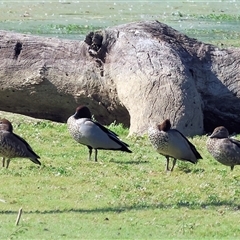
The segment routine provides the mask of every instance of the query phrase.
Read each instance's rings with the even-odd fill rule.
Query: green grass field
[[[220,164],[210,156],[205,147],[206,136],[197,136],[189,140],[195,144],[203,158],[197,165],[178,161],[173,173],[165,173],[165,159],[154,151],[149,142],[147,137],[127,137],[128,131],[121,126],[112,124],[110,128],[120,134],[121,138],[129,144],[133,154],[109,151],[99,151],[99,163],[88,161],[88,149],[72,140],[68,133],[66,125],[43,120],[35,120],[19,115],[7,114],[0,117],[6,117],[12,122],[16,133],[25,138],[41,157],[42,167],[37,166],[27,159],[13,159],[8,169],[0,168],[0,175],[1,187],[0,198],[6,202],[0,202],[0,239],[231,239],[240,237],[240,219],[239,215],[240,203],[239,195],[240,191],[240,168],[236,166],[233,172],[227,167]],[[18,211],[22,206],[23,212],[18,226],[15,226]]]
[[[178,161],[173,173],[165,173],[165,158],[154,151],[147,137],[127,137],[128,130],[112,124],[111,129],[117,132],[130,146],[132,154],[110,151],[99,151],[99,162],[88,161],[88,149],[72,140],[65,125],[44,120],[37,120],[15,114],[1,112],[0,116],[8,118],[13,123],[14,131],[28,141],[32,147],[41,157],[42,167],[37,166],[27,159],[12,159],[8,170],[0,167],[1,190],[0,195],[0,239],[165,239],[240,239],[240,167],[236,166],[233,172],[213,159],[205,148],[207,136],[197,136],[191,139],[203,157],[197,165]],[[199,0],[190,1],[108,1],[108,5],[100,1],[47,1],[1,1],[0,29],[30,34],[83,40],[86,34],[90,31],[133,21],[148,20],[158,20],[169,25],[190,37],[222,47],[230,46],[239,47],[239,1],[204,2]],[[14,225],[20,208],[24,209],[18,226]]]

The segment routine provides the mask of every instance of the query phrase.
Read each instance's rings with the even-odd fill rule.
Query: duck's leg
[[[173,160],[173,164],[171,170],[169,171],[173,171],[174,168],[177,160],[175,157]]]
[[[98,154],[97,149],[93,149],[95,150],[95,162],[99,161],[97,159],[97,152]]]
[[[5,167],[5,157],[3,157],[2,160],[2,167]]]
[[[169,171],[169,158],[170,157],[166,156],[166,161],[167,159],[166,164],[166,171]]]
[[[231,171],[233,171],[234,167],[234,165],[232,165],[231,167],[230,165]]]
[[[8,168],[10,163],[10,158],[8,158],[7,161],[6,168]]]
[[[88,146],[89,152],[89,162],[91,159],[92,151],[92,147]]]

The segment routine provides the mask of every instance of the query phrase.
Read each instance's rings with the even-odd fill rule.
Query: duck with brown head
[[[171,129],[171,124],[169,119],[167,119],[162,123],[148,129],[148,133],[149,139],[155,150],[160,154],[166,157],[166,171],[173,171],[174,167],[176,163],[177,159],[190,162],[195,164],[199,161],[197,160],[202,158],[198,151],[197,151],[195,147],[181,132],[176,129]],[[173,164],[171,170],[169,167],[169,161],[170,157],[173,158]]]
[[[28,158],[33,162],[36,164],[41,165],[40,161],[37,159],[41,158],[35,153],[27,142],[22,138],[13,132],[13,128],[11,122],[6,119],[1,119],[0,122],[0,154],[3,158],[3,167],[5,167],[5,161],[7,158],[6,167],[7,168],[8,168],[10,163],[11,158]]]
[[[233,170],[235,165],[240,165],[240,141],[237,140],[229,137],[229,133],[227,129],[223,126],[221,126],[214,129],[213,133],[209,136],[206,145],[207,143],[207,148],[210,154],[219,162],[224,165],[229,166],[230,166],[231,170]]]
[[[122,151],[126,152],[131,153],[132,151],[128,149],[129,145],[119,139],[117,134],[97,122],[92,120],[92,116],[90,111],[88,107],[84,106],[78,106],[76,110],[75,114],[69,117],[67,121],[68,130],[73,139],[82,144],[88,147],[89,151],[89,160],[91,160],[92,150],[93,148],[95,151],[95,161],[98,161],[97,156],[97,149],[108,150],[113,150]]]

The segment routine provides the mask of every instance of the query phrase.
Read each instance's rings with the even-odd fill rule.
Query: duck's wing
[[[239,148],[240,148],[240,141],[236,139],[230,138],[228,138],[230,142],[234,144]]]
[[[110,134],[114,136],[118,137],[118,134],[117,134],[109,129],[108,129],[102,125],[98,122],[97,122],[90,120],[95,124],[100,128],[101,128],[101,130],[108,134]]]
[[[79,132],[80,131],[84,139],[84,144],[92,147],[98,149],[120,150],[130,152],[132,152],[128,149],[129,145],[119,139],[117,134],[110,130],[105,127],[99,123],[91,120],[90,119],[86,119],[80,126]]]
[[[117,134],[114,132],[108,129],[99,123],[98,122],[94,122],[99,128],[107,134],[110,138],[118,143],[120,143],[120,142],[127,147],[128,147],[130,146],[126,143],[120,140]]]
[[[217,139],[222,142],[219,144],[219,148],[218,150],[222,152],[223,156],[226,156],[224,160],[221,160],[221,162],[227,165],[239,165],[240,163],[240,141],[237,140],[232,138],[227,138],[223,139]]]
[[[40,158],[32,149],[28,143],[22,138],[16,134],[6,131],[1,131],[1,143],[3,151],[7,152],[11,155],[15,157],[25,158],[29,158],[31,161],[37,164],[41,165],[40,161],[37,159]]]
[[[40,155],[39,157],[33,150],[26,140],[21,137],[18,135],[14,133],[12,133],[14,137],[20,141],[21,143],[25,145],[28,151],[32,153],[35,157],[40,159]]]
[[[198,151],[197,150],[195,146],[184,136],[181,132],[176,129],[173,130],[177,132],[183,137],[181,138],[184,138],[190,147],[197,159],[202,159],[202,157]]]

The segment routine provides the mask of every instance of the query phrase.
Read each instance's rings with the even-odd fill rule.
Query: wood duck
[[[69,117],[67,121],[67,124],[70,135],[79,143],[84,145],[88,147],[89,151],[89,160],[91,160],[92,150],[93,148],[95,151],[95,161],[97,161],[97,149],[108,150],[116,150],[131,153],[132,151],[128,149],[129,145],[119,139],[117,134],[97,122],[92,120],[92,116],[90,111],[88,107],[84,106],[79,106],[76,110],[75,114]]]
[[[158,124],[154,127],[149,127],[148,132],[149,139],[155,150],[160,154],[166,157],[166,171],[173,171],[174,167],[176,163],[177,159],[185,161],[188,161],[194,164],[198,163],[198,159],[202,159],[201,155],[199,153],[196,149],[194,145],[179,131],[176,129],[171,129],[171,124],[169,119],[166,119],[162,124]],[[173,158],[173,164],[171,169],[169,169],[169,157]]]
[[[10,163],[11,158],[28,158],[33,162],[36,164],[41,165],[41,163],[38,159],[40,158],[32,149],[28,143],[22,138],[13,132],[13,127],[11,123],[11,122],[6,119],[1,119],[0,122],[0,154],[3,158],[3,167],[5,167],[5,160],[7,160],[6,163],[6,168],[8,168]]]
[[[229,137],[229,133],[227,129],[223,126],[222,126],[215,128],[212,134],[208,137],[207,142],[207,148],[209,152],[216,160],[224,165],[229,166],[230,166],[231,170],[233,170],[235,165],[240,165],[240,141],[237,140]]]

